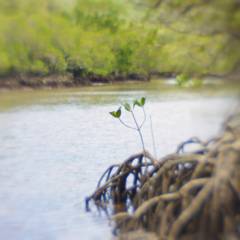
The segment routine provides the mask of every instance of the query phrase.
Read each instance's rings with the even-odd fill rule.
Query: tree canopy
[[[175,0],[134,0],[130,1],[104,0],[75,0],[69,1],[63,0],[59,1],[55,0],[0,0],[0,75],[4,76],[12,74],[30,74],[43,76],[57,73],[62,74],[69,72],[79,72],[83,74],[95,74],[101,76],[126,76],[130,74],[148,75],[153,72],[166,73],[166,72],[192,74],[225,74],[239,69],[240,50],[239,41],[240,17],[239,0],[189,0],[185,1]]]
[[[201,68],[211,72],[222,73],[239,72],[240,62],[240,0],[188,0],[184,1],[178,0],[145,0],[144,3],[146,3],[145,8],[147,7],[149,12],[148,17],[155,23],[161,25],[159,26],[170,30],[172,35],[180,36],[182,35],[183,42],[178,45],[180,50],[185,50],[189,58],[193,60],[193,67],[189,66],[193,71],[198,64]],[[137,2],[142,4],[144,1]]]

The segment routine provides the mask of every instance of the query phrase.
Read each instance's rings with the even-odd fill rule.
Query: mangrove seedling
[[[142,131],[141,130],[146,120],[146,115],[144,107],[146,100],[146,98],[145,97],[141,97],[143,98],[133,100],[133,102],[131,103],[127,103],[129,102],[124,103],[115,111],[110,112],[111,115],[115,118],[119,120],[121,124],[128,128],[132,129],[138,132],[140,138],[143,151],[144,153],[145,151],[145,146],[143,138]],[[131,114],[131,116],[133,120],[133,125],[130,125],[123,120],[122,121],[121,115],[122,117],[122,109]],[[138,120],[134,111],[136,107],[138,107],[142,109],[144,116],[143,120],[140,123]]]

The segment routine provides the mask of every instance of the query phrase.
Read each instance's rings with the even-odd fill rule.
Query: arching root
[[[114,165],[108,168],[100,179],[96,190],[91,196],[86,199],[87,210],[91,200],[101,209],[110,209],[112,205],[112,219],[115,224],[115,231],[118,235],[120,239],[171,239],[240,239],[240,113],[228,119],[224,126],[224,130],[220,137],[204,143],[195,137],[179,145],[177,152],[159,160],[156,160],[147,152],[140,153],[132,156],[119,165]],[[193,152],[185,152],[184,150],[190,144],[199,144],[199,149]],[[144,232],[140,238],[136,238],[140,232]],[[144,156],[147,161],[143,161]]]

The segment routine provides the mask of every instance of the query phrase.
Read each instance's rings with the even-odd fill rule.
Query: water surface
[[[48,240],[111,239],[111,229],[105,216],[96,212],[86,213],[84,207],[84,198],[92,192],[101,173],[111,164],[121,162],[130,155],[141,150],[140,142],[136,133],[125,128],[109,115],[108,112],[115,109],[118,103],[138,97],[145,96],[147,100],[146,111],[152,117],[154,132],[156,139],[158,157],[172,152],[181,141],[193,136],[198,136],[205,140],[217,134],[221,129],[221,125],[227,115],[231,113],[238,102],[238,91],[236,87],[227,87],[223,84],[211,84],[201,89],[188,89],[180,90],[171,85],[156,80],[151,83],[136,83],[89,87],[74,89],[20,91],[0,92],[0,203],[0,239],[13,240]],[[143,132],[147,148],[152,151],[150,124],[147,120]],[[137,115],[141,119],[141,112]]]

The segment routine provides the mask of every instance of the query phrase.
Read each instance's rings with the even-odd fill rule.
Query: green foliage
[[[179,75],[177,75],[176,80],[176,82],[177,86],[182,87],[191,87],[198,88],[202,86],[203,84],[203,80],[201,78],[197,77],[198,78],[194,77],[190,77],[189,75],[183,73]]]
[[[234,71],[240,58],[239,49],[240,10],[236,0],[216,0],[204,1],[200,0],[188,1],[171,1],[161,0],[162,4],[157,8],[145,9],[143,4],[133,5],[134,2],[147,2],[156,3],[157,0],[118,1],[114,0],[41,0],[37,1],[31,0],[0,0],[0,75],[29,73],[38,75],[61,74],[68,72],[77,73],[81,76],[93,75],[104,76],[119,76],[126,77],[132,74],[143,75],[147,76],[153,72],[163,72],[184,73],[189,76],[202,75],[209,73],[222,74]],[[187,81],[180,75],[177,80],[179,85],[184,85]],[[194,81],[196,85],[200,85],[200,81]],[[208,6],[205,2],[209,2]]]
[[[129,112],[133,113],[134,111],[135,106],[137,106],[143,109],[146,102],[146,98],[144,97],[143,97],[139,99],[134,99],[131,104],[127,102],[123,103],[122,105],[124,109],[128,112]],[[122,110],[121,112],[121,107],[119,107],[117,111],[113,111],[109,113],[115,118],[120,118],[121,116]],[[145,116],[145,113],[144,114]]]
[[[142,107],[145,105],[146,100],[143,96],[140,100],[134,100],[133,105],[133,107],[137,106]]]
[[[128,102],[122,104],[123,107],[127,113],[130,113],[133,121],[133,125],[129,125],[129,124],[124,122],[121,118],[122,113],[121,108],[120,106],[117,111],[114,111],[110,112],[110,115],[119,120],[121,124],[122,124],[126,127],[134,130],[138,132],[141,141],[143,152],[145,151],[145,147],[143,138],[142,131],[141,130],[145,122],[146,118],[144,107],[146,101],[145,97],[141,97],[143,98],[133,100],[132,103],[128,103]],[[136,105],[142,109],[143,110],[144,118],[142,122],[140,124],[135,114],[134,109],[134,108]]]
[[[48,68],[46,64],[42,61],[41,60],[37,60],[35,61],[31,64],[29,68],[29,72],[30,72],[35,75],[46,75],[48,72]]]
[[[183,74],[178,75],[176,78],[176,82],[178,86],[182,87],[187,85],[190,81],[190,79],[188,75],[181,73]]]
[[[192,86],[197,88],[202,87],[203,83],[203,80],[199,78],[193,78],[191,81]]]
[[[129,103],[124,103],[126,104],[123,104],[125,110],[129,112],[131,112],[131,107]]]
[[[109,113],[115,118],[120,118],[121,116],[121,108],[120,107],[117,111],[113,111]]]
[[[41,0],[37,1],[31,0],[0,0],[0,75],[12,73],[28,73],[42,75],[71,72],[78,71],[85,75],[92,74],[101,76],[118,75],[126,76],[132,73],[143,74],[151,72],[155,61],[154,54],[156,35],[152,35],[152,27],[148,26],[142,31],[144,24],[136,22],[130,19],[130,13],[126,10],[130,4],[124,1],[104,0],[79,0],[73,1],[73,4],[68,6],[63,1],[49,0]]]
[[[240,48],[240,5],[238,0],[184,0],[186,1],[176,0],[171,1],[165,0],[136,0],[139,2],[149,3],[149,10],[148,17],[154,24],[158,24],[162,38],[162,43],[159,55],[163,57],[165,61],[162,61],[160,67],[166,71],[183,72],[191,76],[195,73],[204,74],[208,73],[219,74],[225,74],[239,71],[240,67],[240,51],[236,50]]]

